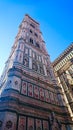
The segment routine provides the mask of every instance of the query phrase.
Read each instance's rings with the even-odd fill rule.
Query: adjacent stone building
[[[65,99],[66,104],[68,107],[71,117],[73,118],[73,43],[71,43],[69,47],[54,61],[53,64],[55,75],[58,82],[58,84],[62,89],[63,94]]]
[[[46,50],[45,43],[42,37],[42,34],[40,30],[40,26],[39,23],[32,19],[29,15],[25,15],[25,17],[19,27],[19,30],[17,35],[9,57],[5,65],[5,68],[1,77],[0,82],[0,130],[72,130],[72,127],[73,123],[67,106],[66,105],[64,97],[62,91],[61,87],[59,87],[55,78],[53,70],[52,64],[50,61],[50,57],[47,52]]]

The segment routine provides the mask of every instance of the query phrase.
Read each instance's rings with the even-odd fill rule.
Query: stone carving
[[[24,64],[23,62],[24,66],[28,67],[29,66],[29,62],[28,57],[24,57]]]
[[[28,86],[28,96],[34,97],[33,96],[33,85],[29,83]]]
[[[15,85],[18,85],[18,81],[15,81]]]
[[[40,100],[43,100],[44,102],[44,89],[42,88],[40,88]]]
[[[34,86],[34,97],[38,99],[39,97],[39,90],[38,86]]]
[[[22,59],[22,54],[20,54],[19,61],[23,60]]]
[[[32,118],[28,118],[28,126],[27,130],[34,130],[34,119]]]
[[[21,93],[25,95],[27,95],[27,82],[23,81],[22,82],[22,88]]]
[[[41,126],[42,124],[40,123],[42,123],[40,119],[36,119],[36,130],[41,130],[42,129]]]
[[[48,90],[45,90],[45,100],[46,102],[50,102],[49,94]]]
[[[43,130],[49,130],[49,126],[48,121],[44,120],[43,121]]]
[[[26,117],[21,116],[19,117],[18,130],[26,130]]]
[[[21,79],[15,76],[13,76],[13,83],[12,88],[18,90],[16,91],[20,91],[21,81]]]
[[[7,129],[12,128],[12,122],[10,120],[6,122],[6,128],[9,128]]]

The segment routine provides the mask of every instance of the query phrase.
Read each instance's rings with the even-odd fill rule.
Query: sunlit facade
[[[68,108],[67,108],[62,90],[58,85],[56,79],[54,75],[52,64],[50,60],[50,56],[48,54],[46,49],[44,40],[43,40],[41,31],[40,30],[40,26],[38,22],[37,22],[28,15],[25,15],[25,17],[19,27],[19,30],[12,48],[11,51],[10,55],[6,63],[5,68],[1,77],[0,82],[0,91],[1,95],[0,100],[0,130],[72,130],[72,125],[73,125]]]

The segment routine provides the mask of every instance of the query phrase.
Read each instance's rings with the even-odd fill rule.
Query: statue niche
[[[29,65],[29,61],[28,57],[25,56],[24,59],[24,64],[23,62],[24,66],[28,67]]]
[[[38,71],[38,66],[36,62],[34,60],[32,63],[32,68],[34,71]]]

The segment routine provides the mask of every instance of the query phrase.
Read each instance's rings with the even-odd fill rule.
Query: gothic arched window
[[[33,44],[33,40],[34,39],[30,38],[30,43]]]
[[[35,36],[38,37],[37,33],[34,33]]]
[[[32,33],[32,30],[30,28],[30,33]]]
[[[38,42],[36,42],[35,46],[36,44],[36,47],[40,48],[40,46]]]

